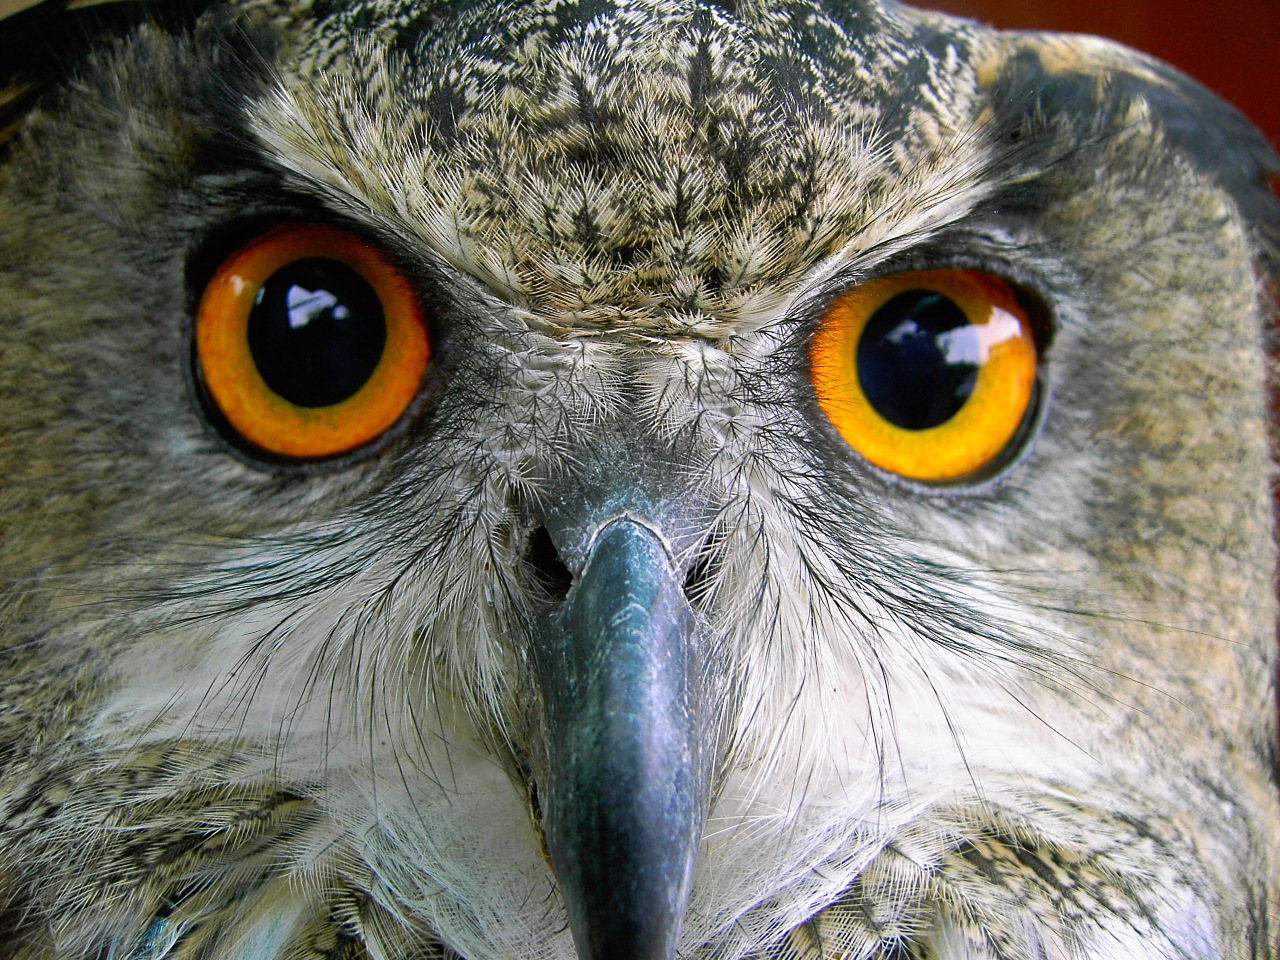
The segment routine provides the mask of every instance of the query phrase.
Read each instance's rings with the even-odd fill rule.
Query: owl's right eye
[[[244,440],[267,453],[294,459],[317,459],[345,453],[377,438],[401,417],[418,392],[431,353],[427,327],[413,288],[385,255],[356,234],[324,224],[287,222],[272,229],[227,256],[204,288],[196,319],[196,352],[201,380],[226,422]]]

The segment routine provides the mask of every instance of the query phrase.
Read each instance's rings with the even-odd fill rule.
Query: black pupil
[[[951,299],[935,291],[919,289],[899,293],[882,306],[869,318],[857,345],[856,362],[859,381],[865,396],[878,413],[891,423],[908,430],[922,430],[940,425],[951,419],[970,397],[979,374],[980,344],[976,333],[962,309]]]
[[[351,267],[329,258],[306,258],[294,262],[274,272],[257,292],[248,320],[248,342],[253,359],[266,384],[281,397],[301,407],[325,407],[347,400],[367,382],[381,358],[387,336],[381,301],[368,282]]]

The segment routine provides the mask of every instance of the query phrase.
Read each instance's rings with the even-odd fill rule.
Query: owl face
[[[243,3],[115,32],[25,118],[0,177],[5,655],[3,891],[31,957],[651,958],[694,957],[1241,957],[1265,954],[1277,868],[1270,693],[1273,564],[1262,333],[1280,215],[1262,179],[1276,158],[1231,109],[1161,65],[1097,39],[1006,34],[893,5],[641,3],[599,4]],[[72,15],[28,14],[22,28],[50,32]]]

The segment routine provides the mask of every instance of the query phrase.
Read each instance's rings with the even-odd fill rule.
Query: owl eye
[[[224,419],[245,441],[271,454],[298,459],[322,458],[349,451],[379,436],[399,419],[419,390],[431,350],[425,321],[411,285],[381,252],[355,234],[324,224],[288,223],[271,229],[228,256],[204,288],[196,320],[196,350],[201,380]]]
[[[1037,368],[1037,354],[1031,324],[1008,281],[969,269],[902,272],[867,282],[839,296],[822,319],[811,348],[811,377],[821,407],[842,437],[869,462],[907,478],[931,482],[960,480],[996,462],[1011,444],[1031,411]]]

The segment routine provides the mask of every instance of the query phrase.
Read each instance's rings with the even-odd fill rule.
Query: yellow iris
[[[929,270],[899,273],[870,281],[839,296],[824,316],[811,346],[811,377],[821,407],[842,437],[869,462],[907,478],[936,482],[953,481],[971,475],[995,461],[1014,438],[1027,413],[1033,395],[1037,365],[1036,347],[1030,323],[1008,282],[987,274],[968,270]],[[939,362],[977,370],[964,394],[939,398],[958,407],[941,421],[924,426],[906,425],[882,399],[879,410],[869,395],[859,371],[859,348],[870,323],[895,297],[914,292],[937,294],[962,314],[962,324],[930,335],[908,318],[881,340],[928,334]],[[921,393],[942,389],[923,372],[906,367],[894,370],[893,388],[907,403],[921,403]]]

